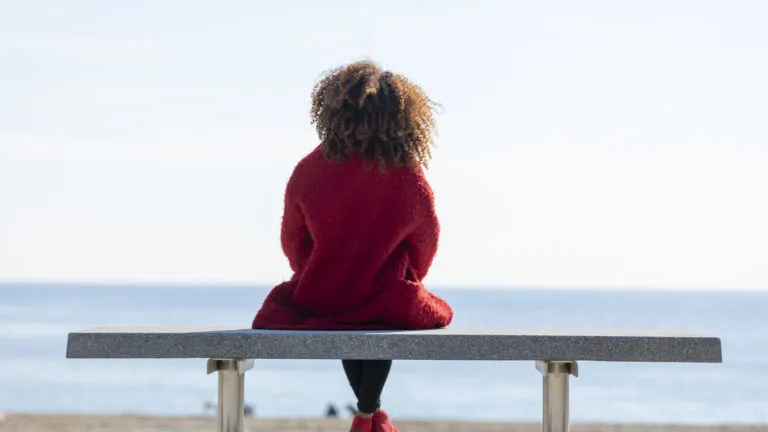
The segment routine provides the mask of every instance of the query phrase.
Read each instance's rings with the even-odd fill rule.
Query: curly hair
[[[312,95],[311,122],[316,128],[326,158],[330,160],[342,160],[356,153],[362,153],[366,161],[371,164],[377,160],[382,171],[387,166],[427,167],[430,159],[436,127],[434,111],[438,104],[428,98],[420,87],[401,75],[382,70],[378,65],[370,61],[361,61],[328,71],[315,85]]]

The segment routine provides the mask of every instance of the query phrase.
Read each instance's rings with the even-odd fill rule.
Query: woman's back
[[[383,172],[365,165],[361,157],[351,158],[342,162],[328,162],[318,148],[298,165],[290,181],[286,200],[298,207],[307,223],[307,232],[312,240],[311,247],[297,270],[298,281],[293,297],[295,304],[311,313],[316,305],[321,305],[323,313],[340,313],[370,302],[388,288],[405,281],[405,272],[398,271],[409,266],[406,240],[418,224],[433,213],[431,191],[421,171],[403,167],[390,168]],[[435,223],[433,230],[436,238],[438,227]],[[418,282],[412,274],[411,281]]]

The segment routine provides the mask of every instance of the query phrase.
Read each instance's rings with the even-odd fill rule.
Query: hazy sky
[[[441,247],[428,283],[446,286],[607,286],[700,288],[768,288],[768,1],[377,1],[62,1],[0,0],[0,280],[278,282],[290,275],[278,243],[283,187],[296,161],[318,143],[308,117],[311,87],[322,71],[366,56],[416,81],[443,106],[437,151],[429,175],[436,193],[443,230]]]

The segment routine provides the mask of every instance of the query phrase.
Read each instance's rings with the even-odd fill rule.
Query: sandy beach
[[[0,432],[155,432],[178,431],[192,432],[215,431],[214,418],[168,418],[139,416],[41,415],[7,415],[4,421],[0,419]],[[541,425],[534,423],[466,422],[442,421],[397,421],[396,423],[402,432],[537,432],[541,430]],[[755,432],[768,432],[768,425],[760,426],[712,426],[648,425],[592,424],[574,424],[570,429],[575,432],[738,432],[748,431]],[[344,419],[335,420],[319,419],[251,419],[246,420],[246,431],[295,432],[347,432],[350,420]]]

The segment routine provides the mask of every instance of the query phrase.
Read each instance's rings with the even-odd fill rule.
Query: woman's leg
[[[360,394],[359,390],[361,385],[363,374],[363,365],[364,361],[360,360],[342,360],[342,365],[350,385],[351,386],[356,398],[359,400]]]
[[[362,370],[362,378],[358,390],[358,410],[364,414],[373,414],[379,410],[381,403],[380,399],[392,365],[392,360],[369,360],[363,361]]]
[[[392,361],[388,360],[343,360],[342,363],[347,378],[358,401],[357,406],[359,412],[363,414],[371,414],[379,410],[380,404],[380,398],[385,384],[391,369]]]

